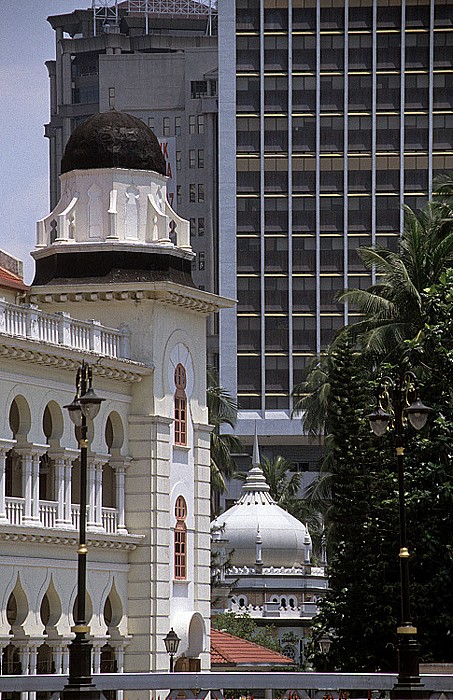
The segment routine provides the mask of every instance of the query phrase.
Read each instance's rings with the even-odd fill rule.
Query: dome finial
[[[255,543],[256,547],[255,560],[255,569],[256,573],[262,573],[262,564],[263,566],[262,557],[262,538],[260,532],[259,523],[258,521],[257,527],[257,531]]]

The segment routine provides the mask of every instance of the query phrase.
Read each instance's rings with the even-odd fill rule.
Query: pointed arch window
[[[177,580],[185,580],[187,577],[187,530],[185,521],[187,517],[187,507],[186,502],[183,496],[179,496],[176,501],[175,506],[175,512],[176,524],[174,532],[174,578]]]
[[[176,388],[174,398],[174,440],[176,445],[187,445],[187,399],[185,390],[186,388],[186,371],[182,364],[179,363],[175,369],[175,386]]]

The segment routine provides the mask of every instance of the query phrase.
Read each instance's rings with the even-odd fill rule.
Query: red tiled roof
[[[5,288],[19,289],[24,291],[28,289],[28,286],[24,283],[22,278],[5,269],[0,267],[0,287]]]
[[[285,665],[294,664],[293,660],[279,653],[252,642],[215,629],[211,629],[211,664],[214,665],[236,666],[241,665],[263,665],[268,666]]]

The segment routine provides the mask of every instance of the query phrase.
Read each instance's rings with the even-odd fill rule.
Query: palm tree
[[[422,211],[416,213],[409,208],[405,207],[405,222],[403,234],[398,243],[397,252],[382,248],[362,247],[358,252],[366,268],[375,270],[379,277],[378,282],[366,290],[350,289],[339,295],[340,300],[349,302],[364,316],[363,320],[347,328],[345,332],[359,341],[362,349],[376,360],[382,360],[400,352],[405,340],[414,338],[423,327],[424,313],[422,298],[422,291],[437,282],[442,272],[453,264],[453,217],[446,197],[429,203]]]
[[[264,457],[261,461],[260,465],[266,480],[270,488],[270,494],[279,506],[289,511],[292,503],[297,497],[301,482],[301,477],[299,473],[291,473],[292,465],[282,456],[278,456],[271,459]]]
[[[225,479],[231,477],[235,471],[235,464],[232,454],[242,452],[242,446],[240,440],[235,436],[221,432],[223,426],[235,427],[237,415],[237,404],[225,389],[219,385],[217,371],[208,366],[207,379],[207,395],[208,417],[210,423],[213,427],[210,440],[211,464],[211,481],[212,509],[216,510],[215,503],[219,495],[227,489]]]

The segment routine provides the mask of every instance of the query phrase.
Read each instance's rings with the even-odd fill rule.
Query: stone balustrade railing
[[[40,342],[58,345],[85,352],[90,351],[107,357],[116,358],[130,359],[130,333],[127,328],[114,329],[106,327],[94,320],[83,321],[72,318],[67,312],[60,312],[53,314],[46,313],[32,305],[19,305],[8,303],[0,299],[0,334],[22,337]]]
[[[317,611],[317,605],[315,601],[306,601],[293,607],[270,603],[266,603],[263,605],[251,605],[240,606],[236,604],[231,604],[231,611],[239,613],[246,613],[251,617],[273,617],[288,618],[292,619],[306,616],[310,617],[315,615]]]
[[[20,525],[24,524],[25,505],[25,499],[20,497],[7,497],[5,499],[5,507],[7,522],[12,525]],[[39,507],[39,523],[34,523],[48,529],[58,529],[57,518],[57,502],[40,500]],[[118,513],[117,509],[104,507],[102,510],[102,526],[104,531],[108,534],[116,534],[118,523]],[[76,504],[72,504],[71,509],[71,524],[73,529],[78,531],[79,524],[80,506]]]

